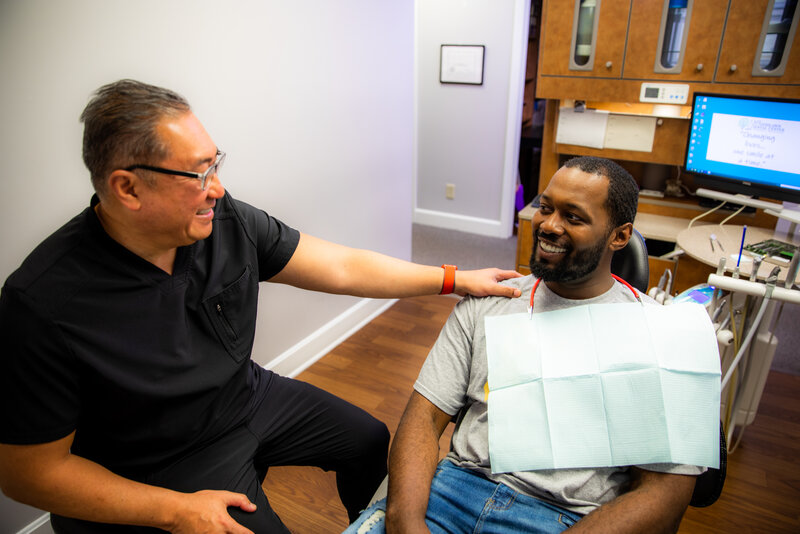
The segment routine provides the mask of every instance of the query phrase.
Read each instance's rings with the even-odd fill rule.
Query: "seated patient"
[[[453,311],[422,368],[396,434],[390,454],[388,498],[367,509],[347,532],[538,532],[560,532],[569,528],[576,532],[675,532],[690,500],[700,467],[672,464],[531,471],[492,474],[489,460],[487,386],[487,360],[484,317],[526,312],[532,289],[535,293],[535,313],[588,304],[634,301],[632,290],[613,278],[610,269],[612,254],[625,246],[630,238],[638,200],[638,188],[630,174],[614,162],[591,156],[572,159],[556,172],[541,198],[541,206],[533,218],[532,275],[505,282],[523,290],[521,299],[465,298]],[[451,419],[456,423],[449,454],[439,463],[439,438]],[[645,295],[640,296],[650,304],[655,303]]]

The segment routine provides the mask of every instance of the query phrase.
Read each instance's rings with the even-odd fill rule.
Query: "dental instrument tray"
[[[760,242],[743,246],[744,250],[752,255],[756,255],[763,256],[765,261],[781,266],[787,266],[792,259],[798,248],[796,245],[773,239],[769,239]]]

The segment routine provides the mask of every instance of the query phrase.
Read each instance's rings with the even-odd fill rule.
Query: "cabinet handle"
[[[736,64],[732,64],[730,67],[730,72],[735,72],[737,69],[738,68]]]
[[[611,68],[613,64],[612,61],[608,61],[605,63],[605,67],[608,69],[610,69]]]
[[[696,69],[698,72],[703,70],[704,66],[702,63],[699,63],[696,68]]]

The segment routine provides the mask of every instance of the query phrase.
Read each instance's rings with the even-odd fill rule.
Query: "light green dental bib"
[[[704,307],[689,303],[669,306],[644,305],[637,303],[594,304],[535,314],[532,319],[526,313],[485,318],[489,394],[488,398],[489,448],[492,473],[530,470],[674,463],[719,467],[720,364],[715,332]]]

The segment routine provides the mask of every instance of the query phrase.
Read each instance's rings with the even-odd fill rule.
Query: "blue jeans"
[[[580,519],[580,515],[518,492],[502,484],[495,483],[467,469],[457,467],[444,459],[438,466],[432,482],[426,517],[427,526],[433,534],[444,533],[490,533],[494,534],[517,533],[552,534],[564,531]],[[384,498],[363,512],[357,521],[345,530],[344,534],[377,534],[385,532],[384,522],[386,503]]]

